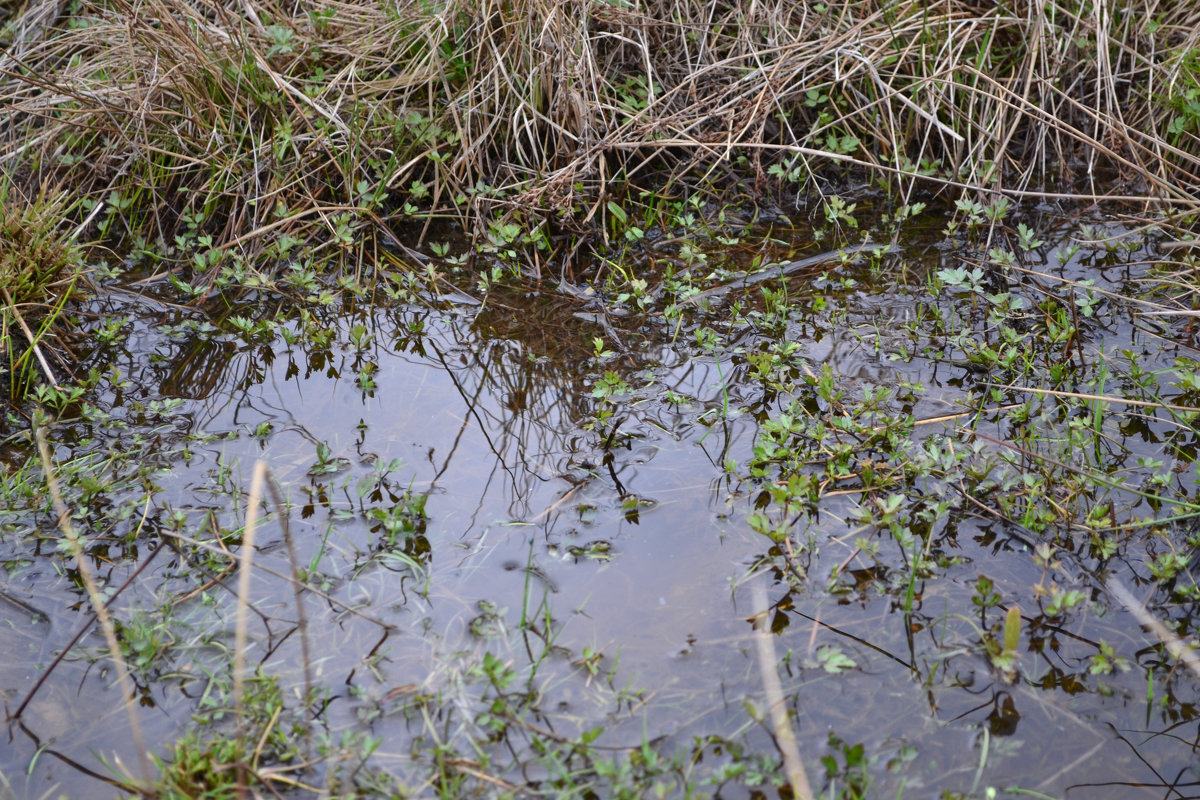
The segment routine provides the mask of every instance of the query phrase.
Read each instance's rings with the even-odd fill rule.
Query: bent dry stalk
[[[152,771],[141,727],[133,701],[134,690],[107,607],[92,574],[79,538],[70,521],[71,513],[64,501],[57,479],[49,447],[44,432],[46,418],[40,410],[33,426],[38,450],[45,473],[46,482],[57,517],[57,523],[70,548],[103,631],[118,678],[129,720],[131,732],[145,786],[152,785]]]
[[[768,626],[768,614],[770,610],[763,584],[765,578],[758,576],[752,580],[752,592],[754,607],[754,637],[761,675],[775,738],[794,797],[798,800],[813,800],[813,794],[807,777],[788,715],[786,701],[776,669],[776,656],[772,635]]]

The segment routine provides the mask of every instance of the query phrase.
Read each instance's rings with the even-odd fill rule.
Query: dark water
[[[483,303],[378,304],[351,298],[298,315],[295,303],[267,296],[196,309],[115,292],[89,311],[127,321],[119,338],[84,362],[104,375],[89,402],[102,414],[75,407],[52,431],[57,457],[108,483],[107,491],[76,497],[92,527],[94,569],[113,587],[166,543],[114,607],[119,620],[159,621],[163,655],[139,680],[142,723],[151,742],[168,743],[183,733],[231,647],[236,599],[176,536],[212,542],[240,527],[253,463],[264,459],[287,499],[290,530],[317,593],[305,596],[314,681],[330,693],[323,724],[331,735],[364,731],[384,741],[371,762],[415,786],[422,778],[414,752],[430,745],[430,726],[402,708],[413,694],[438,698],[444,740],[462,747],[482,689],[465,677],[486,651],[515,666],[538,695],[534,723],[567,738],[600,726],[605,747],[637,747],[645,739],[666,755],[686,753],[698,784],[738,757],[776,758],[771,736],[745,706],[765,707],[752,638],[752,582],[766,584],[781,675],[808,768],[819,786],[826,774],[818,759],[862,742],[872,797],[984,796],[990,786],[1052,797],[1196,797],[1196,679],[1161,653],[1154,639],[1083,573],[1120,576],[1186,635],[1193,628],[1191,600],[1145,584],[1148,558],[1172,547],[1189,557],[1187,521],[1124,537],[1112,559],[1096,558],[1079,529],[1065,523],[1057,535],[1060,563],[1046,571],[1034,560],[1027,531],[963,502],[936,523],[923,547],[932,567],[910,582],[909,552],[880,537],[874,556],[861,549],[864,524],[855,514],[872,496],[854,484],[826,486],[818,510],[792,525],[794,558],[746,523],[766,495],[747,469],[757,437],[803,384],[801,361],[816,375],[826,366],[845,396],[900,386],[877,413],[926,420],[977,410],[984,387],[1007,382],[971,369],[946,333],[911,322],[930,308],[963,309],[972,298],[928,289],[929,277],[962,257],[935,242],[902,244],[893,254],[789,280],[789,312],[773,318],[757,289],[718,295],[712,311],[609,313],[559,292],[494,289]],[[90,774],[137,773],[125,713],[98,633],[92,632],[54,672],[0,747],[0,769],[18,796],[113,794]],[[70,559],[58,553],[52,518],[34,500],[15,501],[3,517],[0,686],[10,712],[87,617]],[[1176,356],[1195,356],[1181,325],[1105,302],[1077,345],[1087,380],[1106,362],[1112,376],[1096,393],[1128,390],[1129,352],[1165,388]],[[1185,500],[1193,495],[1195,431],[1152,411],[1104,419],[1107,468],[1137,485],[1154,471],[1136,459],[1158,457],[1174,468],[1165,492]],[[304,684],[294,602],[286,580],[256,570],[249,659],[296,693]],[[912,427],[914,447],[994,449],[1013,432],[999,407],[1029,398],[1001,391],[980,413]],[[1146,271],[1140,255],[1090,247],[1062,260],[1046,247],[1037,270],[1120,292]],[[1024,616],[1018,676],[1011,682],[990,664],[980,636],[1004,615],[972,604],[981,574]],[[1068,515],[1109,502],[1122,521],[1184,513],[1120,491],[1069,490],[1070,471],[1051,471],[1063,482],[1048,504]],[[784,340],[798,343],[790,393],[764,386],[747,357]],[[274,516],[259,528],[258,566],[288,572],[282,530]],[[1033,588],[1054,582],[1087,595],[1069,614],[1050,616]],[[1014,291],[1036,302],[1067,293],[1051,280],[1014,278]],[[519,753],[493,771],[515,784],[545,777]],[[419,498],[427,515],[409,514],[413,530],[392,539],[382,522]],[[1089,672],[1102,639],[1129,668],[1106,675]],[[760,789],[736,779],[699,785],[700,793],[751,797]],[[37,482],[19,447],[9,454],[8,486]],[[274,319],[287,333],[240,334],[231,318]],[[606,371],[630,387],[607,405],[593,390]],[[958,497],[953,486],[930,478],[906,497]],[[1064,435],[1070,420],[1046,412],[1047,438]],[[849,660],[840,672],[828,667],[830,652]],[[1035,409],[1050,409],[1055,399],[1033,396]]]

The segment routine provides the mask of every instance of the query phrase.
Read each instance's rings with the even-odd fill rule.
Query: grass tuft
[[[761,189],[809,187],[827,165],[851,165],[903,194],[922,183],[959,192],[973,190],[1139,198],[1194,208],[1200,168],[1200,82],[1193,13],[1186,5],[1163,11],[1134,2],[1060,2],[985,6],[949,0],[936,3],[712,3],[699,0],[639,0],[623,4],[532,1],[381,5],[370,3],[109,0],[75,5],[35,42],[23,38],[20,56],[0,76],[0,164],[32,185],[56,181],[103,208],[96,218],[101,234],[171,243],[185,230],[255,254],[278,237],[323,234],[333,242],[390,240],[399,220],[455,216],[480,233],[495,216],[547,220],[578,231],[606,218],[609,200],[684,179],[723,180],[730,165]]]
[[[5,367],[10,374],[9,397],[20,397],[30,380],[29,370],[35,356],[50,383],[56,382],[39,345],[46,336],[54,333],[65,301],[80,272],[81,252],[70,231],[64,229],[63,221],[71,206],[64,196],[44,189],[34,197],[27,197],[8,183],[0,179],[0,330],[3,334]]]
[[[62,224],[69,205],[63,195],[53,196],[44,191],[36,198],[15,197],[11,187],[0,185],[0,288],[7,290],[17,304],[40,303],[53,294],[50,287],[56,283],[65,283],[74,278],[80,263],[80,250]]]

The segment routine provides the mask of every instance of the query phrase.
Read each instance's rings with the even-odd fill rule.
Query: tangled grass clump
[[[701,175],[712,188],[726,169],[764,191],[782,180],[800,190],[829,167],[852,167],[904,195],[921,183],[939,189],[1039,195],[1051,183],[1071,195],[1143,199],[1176,208],[1194,208],[1200,183],[1198,13],[1191,5],[1122,0],[986,3],[946,0],[930,4],[879,0],[811,5],[778,0],[750,4],[701,0],[531,0],[424,3],[90,0],[14,45],[0,75],[0,164],[30,186],[56,181],[107,207],[98,218],[101,234],[171,242],[181,230],[203,231],[220,247],[238,246],[252,256],[278,235],[344,237],[346,228],[387,236],[399,218],[455,216],[477,231],[504,213],[583,232],[606,216],[607,203]]]
[[[67,204],[62,196],[54,197],[45,194],[33,199],[12,196],[8,187],[0,187],[0,290],[7,293],[17,305],[41,304],[53,293],[49,291],[52,284],[73,278],[80,261],[80,250],[67,231],[62,230]]]
[[[10,376],[9,396],[20,396],[22,386],[27,385],[28,369],[40,341],[53,332],[63,306],[78,276],[81,263],[81,251],[70,230],[64,229],[63,221],[70,208],[65,196],[44,191],[36,197],[27,198],[7,184],[0,183],[0,325],[5,350],[0,356]]]

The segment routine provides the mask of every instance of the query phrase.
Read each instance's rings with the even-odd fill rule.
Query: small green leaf
[[[1019,606],[1013,605],[1008,610],[1005,621],[1004,632],[1004,653],[1009,654],[1016,653],[1020,638],[1021,619]]]
[[[856,662],[837,648],[829,646],[823,646],[817,650],[817,660],[827,673],[834,674],[857,666]]]
[[[610,200],[607,204],[607,208],[610,213],[619,220],[619,221],[623,227],[627,223],[628,219],[626,212],[620,207]]]

